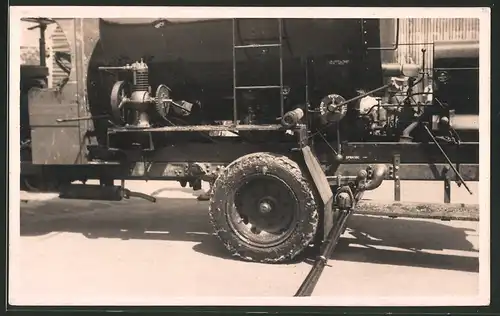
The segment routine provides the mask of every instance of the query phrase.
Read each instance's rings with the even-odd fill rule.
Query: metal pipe
[[[124,66],[99,66],[98,69],[101,70],[129,70],[133,68],[132,66],[128,65]]]
[[[387,50],[395,50],[398,48],[399,44],[399,35],[400,21],[398,17],[396,20],[396,27],[395,42],[392,46],[386,47],[367,47],[367,50],[382,50],[380,51]]]
[[[45,33],[47,26],[46,24],[42,23],[40,23],[40,30],[39,47],[40,53],[39,51],[40,65],[41,66],[45,67],[46,65],[46,48]]]
[[[330,256],[338,242],[346,224],[350,214],[350,211],[341,211],[339,218],[336,223],[331,229],[327,236],[326,241],[322,248],[320,256],[318,256],[313,266],[294,296],[297,297],[310,296],[314,290],[317,283]]]
[[[305,66],[305,96],[306,106],[309,107],[309,59],[310,58],[306,57]],[[499,114],[500,116],[500,113]]]
[[[236,20],[237,19],[233,18],[232,23],[232,34],[233,50],[232,54],[233,60],[233,115],[233,119],[234,125],[237,125],[238,119],[237,114],[238,116],[237,109],[237,85],[236,74],[237,76],[236,67],[236,48],[235,50],[236,42]]]
[[[278,19],[279,37],[279,45],[280,65],[280,115],[284,115],[284,99],[283,84],[284,86],[283,77],[283,43],[282,36],[283,30],[282,19]]]
[[[366,191],[373,190],[379,187],[382,183],[387,173],[387,166],[384,164],[376,164],[374,168],[372,179],[365,183],[360,183],[358,187],[359,192],[360,191]]]
[[[462,176],[451,161],[432,133],[427,126],[427,125],[423,124],[424,128],[433,142],[438,148],[447,161],[449,165],[452,169],[460,181],[471,195],[473,194],[471,190],[470,190]]]
[[[357,100],[365,97],[376,92],[389,88],[391,85],[392,84],[387,84],[383,86],[375,89],[368,92],[364,93],[352,98],[340,103],[341,104],[336,105],[336,107],[340,107],[344,105]]]
[[[69,122],[78,121],[91,120],[100,119],[109,118],[109,115],[98,115],[96,116],[89,116],[70,118],[64,118],[56,119],[57,124],[58,123]]]
[[[400,142],[404,142],[410,140],[411,140],[411,138],[410,133],[418,126],[419,122],[420,121],[413,121],[409,126],[405,128],[400,137]]]

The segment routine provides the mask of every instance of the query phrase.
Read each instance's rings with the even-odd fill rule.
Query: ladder
[[[278,43],[262,44],[251,44],[245,45],[242,43],[238,46],[236,38],[238,30],[237,19],[233,18],[232,24],[233,44],[233,107],[234,123],[236,126],[238,122],[237,101],[237,94],[238,90],[271,89],[280,89],[280,116],[284,116],[284,107],[283,74],[283,23],[282,19],[278,19],[278,25],[279,41]],[[257,48],[275,48],[275,47],[279,48],[280,72],[280,81],[279,85],[265,85],[261,86],[257,85],[253,86],[237,86],[237,72],[236,51],[239,50]]]

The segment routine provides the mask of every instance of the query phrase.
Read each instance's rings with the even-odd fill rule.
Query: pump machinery
[[[21,184],[23,190],[49,190],[59,192],[61,198],[119,200],[136,196],[155,202],[155,197],[130,191],[124,187],[126,180],[171,180],[199,191],[203,181],[210,183],[209,215],[215,233],[230,253],[246,260],[275,263],[289,261],[309,248],[322,250],[317,263],[322,266],[344,229],[348,218],[355,210],[364,192],[378,188],[384,180],[394,182],[396,200],[400,199],[400,180],[439,180],[444,182],[448,204],[451,180],[470,191],[466,181],[479,181],[478,123],[479,105],[478,41],[436,42],[422,52],[423,65],[395,63],[395,54],[399,46],[399,21],[379,19],[205,19],[181,21],[164,19],[33,19],[40,27],[42,44],[46,25],[56,22],[67,38],[72,53],[66,55],[53,53],[55,61],[72,65],[67,71],[69,80],[62,85],[49,88],[37,78],[46,73],[45,61],[39,66],[22,66],[21,91]],[[425,56],[431,56],[432,69],[427,69]],[[90,179],[100,180],[100,185],[85,184]]]

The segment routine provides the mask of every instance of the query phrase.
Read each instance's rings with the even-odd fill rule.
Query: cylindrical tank
[[[99,38],[89,63],[87,82],[90,107],[104,107],[117,75],[96,70],[100,66],[119,66],[143,59],[148,64],[150,82],[153,92],[159,84],[165,84],[172,89],[172,97],[177,100],[198,101],[202,104],[205,117],[209,120],[222,120],[233,119],[233,21],[229,19],[170,20],[144,19],[99,19]],[[357,89],[371,89],[381,85],[380,66],[380,50],[365,51],[366,46],[381,46],[378,20],[344,19],[283,19],[282,30],[283,84],[290,89],[285,104],[285,111],[306,102],[306,94],[312,105],[317,105],[324,96],[333,93],[339,94],[347,98],[354,96]],[[279,47],[238,49],[235,54],[236,62],[236,82],[237,86],[264,85],[280,85]],[[237,19],[235,37],[236,45],[279,43],[278,19]],[[261,99],[238,97],[238,104],[247,102],[260,102],[259,106],[270,106],[274,115],[280,113],[279,89],[264,91]]]
[[[456,114],[461,115],[479,115],[479,41],[442,41],[434,43],[434,96],[454,109]]]

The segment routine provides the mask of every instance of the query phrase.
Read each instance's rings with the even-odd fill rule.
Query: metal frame
[[[86,165],[32,165],[28,163],[22,163],[23,174],[44,174],[49,177],[64,178],[74,180],[107,178],[135,180],[189,181],[198,177],[187,172],[194,163],[204,166],[207,177],[215,175],[225,166],[234,160],[244,155],[255,152],[270,151],[290,156],[301,149],[298,142],[245,143],[233,137],[226,138],[216,138],[218,143],[181,143],[153,151],[138,149],[121,150],[101,147],[94,145],[88,146],[90,163]],[[318,143],[310,145],[323,170],[334,163],[337,168],[325,172],[328,182],[332,185],[354,179],[359,170],[376,163],[385,163],[390,171],[385,180],[394,181],[394,201],[401,201],[401,180],[431,181],[443,181],[444,193],[443,203],[451,203],[451,182],[459,180],[450,167],[447,161],[433,143],[426,144],[410,143],[348,143],[342,144],[344,160],[338,162],[326,143]],[[459,146],[453,145],[443,145],[444,149],[465,181],[479,181],[479,143],[464,143]],[[232,130],[228,127],[214,127],[202,126],[207,130]],[[251,129],[255,126],[238,125],[237,130]]]

